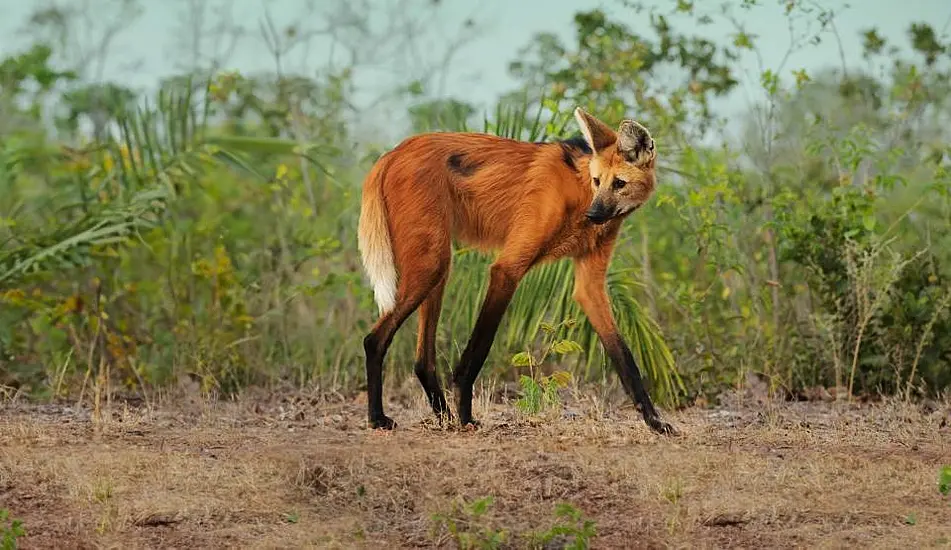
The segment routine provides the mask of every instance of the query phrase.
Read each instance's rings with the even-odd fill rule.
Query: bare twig
[[[246,33],[244,28],[235,23],[233,14],[234,0],[222,0],[216,5],[212,5],[206,0],[179,0],[183,5],[182,27],[181,31],[182,37],[175,42],[177,47],[172,49],[187,59],[179,62],[182,68],[191,73],[205,70],[213,72],[220,69],[233,54],[240,40]],[[218,19],[212,20],[213,13]]]

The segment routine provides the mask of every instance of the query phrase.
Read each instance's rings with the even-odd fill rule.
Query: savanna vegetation
[[[242,35],[223,22],[211,24],[215,8],[185,1],[193,28],[183,30],[181,72],[142,92],[101,78],[113,37],[142,10],[135,0],[117,0],[102,12],[102,40],[86,50],[76,48],[83,20],[69,3],[42,9],[24,23],[33,45],[5,53],[0,65],[0,385],[6,393],[40,400],[113,394],[152,396],[188,378],[213,395],[232,396],[252,387],[298,386],[347,393],[364,385],[362,339],[377,313],[360,265],[355,236],[362,176],[379,153],[414,131],[469,129],[532,140],[564,138],[577,131],[570,111],[578,104],[612,125],[630,115],[650,128],[660,148],[660,183],[655,199],[627,222],[608,281],[616,313],[661,406],[715,401],[720,392],[758,376],[775,395],[788,398],[897,396],[906,399],[939,396],[951,386],[951,185],[949,139],[951,41],[933,21],[913,24],[901,41],[886,41],[874,27],[864,30],[861,60],[842,57],[835,7],[818,2],[665,3],[651,10],[620,1],[619,15],[579,8],[570,41],[545,33],[513,46],[508,68],[517,85],[489,110],[441,93],[445,71],[479,23],[467,20],[439,65],[407,72],[405,80],[369,99],[357,76],[368,62],[367,50],[401,55],[394,28],[376,29],[365,22],[373,11],[361,3],[328,10],[329,31],[305,26],[314,13],[284,27],[269,16]],[[571,298],[571,265],[563,261],[534,271],[519,290],[502,324],[481,380],[566,371],[578,382],[618,385],[594,335]],[[438,334],[439,368],[445,378],[465,344],[481,303],[490,257],[458,247]],[[258,40],[274,57],[273,71],[250,75],[229,70],[227,55],[236,40]],[[416,330],[413,316],[387,355],[387,382],[411,378]],[[789,22],[789,36],[764,38],[746,24],[750,10],[781,10]],[[380,105],[401,107],[406,123],[381,140],[364,114]],[[343,52],[344,61],[289,63],[321,33]],[[809,47],[828,52],[828,70],[810,73],[787,62],[790,54]],[[750,103],[742,118],[725,118],[717,105],[745,87]],[[789,46],[782,63],[765,65],[759,45],[767,38]],[[738,72],[738,60],[756,60],[760,71],[752,77]],[[733,29],[725,40],[707,35],[715,22]],[[418,13],[439,13],[440,2],[413,3]]]
[[[51,0],[22,20],[19,47],[0,50],[0,547],[373,547],[545,548],[632,547],[941,547],[949,545],[951,333],[951,39],[942,13],[889,38],[873,26],[845,37],[838,22],[860,8],[808,0],[661,1],[651,10],[626,0],[576,8],[569,37],[544,32],[511,47],[506,67],[514,85],[489,104],[447,91],[479,51],[465,46],[485,31],[479,18],[446,24],[444,0],[261,3],[261,19],[245,20],[231,0],[176,0],[170,52],[177,72],[147,85],[119,53],[144,11],[145,0]],[[378,311],[360,264],[356,238],[361,179],[378,155],[412,132],[470,129],[533,141],[573,136],[575,105],[612,124],[631,116],[649,127],[659,147],[659,185],[655,197],[627,221],[607,282],[617,318],[658,402],[682,437],[652,435],[632,408],[572,294],[572,268],[568,260],[535,269],[516,292],[476,388],[478,431],[436,425],[414,375],[415,315],[397,335],[386,360],[387,405],[403,428],[390,432],[367,431],[362,341]],[[472,330],[483,297],[491,256],[457,247],[437,337],[438,366],[445,381]],[[237,72],[229,59],[240,44],[270,54],[269,70]],[[788,35],[769,34],[755,23],[764,12],[786,18]],[[806,70],[793,60],[804,51],[820,52],[828,66]]]

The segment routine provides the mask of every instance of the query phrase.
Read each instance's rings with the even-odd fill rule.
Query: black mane
[[[565,139],[549,143],[557,143],[562,149],[563,160],[567,166],[573,169],[578,169],[575,160],[578,156],[588,155],[592,154],[592,150],[582,135],[579,133]]]

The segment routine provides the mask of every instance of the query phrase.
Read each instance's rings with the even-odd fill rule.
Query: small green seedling
[[[17,546],[17,538],[25,536],[26,534],[22,521],[17,519],[10,520],[9,511],[6,509],[0,509],[0,550],[16,550]]]
[[[556,371],[547,376],[536,377],[535,369],[539,366],[552,354],[565,355],[583,352],[583,348],[576,342],[570,339],[557,337],[558,332],[571,329],[577,322],[572,319],[567,319],[556,325],[542,323],[540,328],[545,334],[545,344],[540,355],[536,356],[529,351],[519,352],[512,357],[511,364],[515,367],[528,367],[530,373],[520,375],[521,395],[516,404],[519,410],[527,414],[537,414],[543,409],[557,406],[560,402],[557,390],[568,386],[572,379],[571,373],[563,370]]]
[[[951,496],[951,465],[946,465],[941,468],[939,475],[938,486],[939,492],[944,496]]]

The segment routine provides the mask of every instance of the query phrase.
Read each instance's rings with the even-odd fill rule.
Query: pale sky
[[[490,106],[496,97],[514,85],[507,73],[507,65],[536,32],[549,31],[570,39],[574,12],[599,7],[634,29],[647,26],[646,15],[638,15],[618,0],[440,0],[439,17],[442,22],[431,24],[419,52],[409,58],[409,62],[423,63],[444,55],[447,42],[465,19],[472,17],[483,27],[479,34],[458,53],[445,82],[445,93],[473,102],[481,107]],[[145,0],[146,12],[120,34],[110,51],[104,77],[138,88],[153,86],[158,78],[175,71],[176,44],[182,44],[182,35],[178,30],[184,19],[184,6],[197,0]],[[862,63],[859,30],[875,26],[884,37],[904,45],[907,26],[914,21],[930,22],[940,33],[951,19],[951,3],[946,0],[853,0],[851,7],[835,20],[843,43],[844,55],[849,63]],[[279,27],[292,23],[316,28],[325,24],[318,13],[302,19],[304,0],[238,0],[233,0],[234,22],[250,30],[251,35],[239,43],[227,66],[242,71],[268,70],[275,66],[259,35],[259,26],[266,4]],[[768,67],[777,64],[788,46],[788,33],[778,0],[760,0],[764,6],[743,14],[748,30],[761,36],[760,44]],[[8,55],[27,45],[26,37],[14,34],[29,12],[49,2],[45,0],[0,0],[0,54]],[[839,52],[830,35],[821,44],[790,57],[785,74],[796,67],[812,70],[831,64],[839,65]],[[330,57],[329,42],[316,41],[304,63],[301,56],[287,60],[290,68],[313,73]],[[742,87],[725,108],[741,108],[759,83],[753,57],[742,62]],[[391,84],[404,68],[390,66],[389,81],[379,72],[368,71],[358,76],[364,89],[371,89],[377,84]],[[388,19],[386,6],[404,5],[398,0],[360,0]],[[733,30],[719,23],[701,29],[710,36],[727,36]],[[332,0],[314,0],[318,12],[337,4]],[[651,5],[672,6],[674,2],[654,1]],[[73,0],[79,4],[103,2],[100,0]],[[109,16],[96,14],[93,26]],[[411,65],[404,69],[409,73],[425,65]],[[404,15],[409,20],[420,17],[416,12]],[[220,6],[223,0],[209,0],[209,5]],[[419,1],[402,0],[405,4],[419,5]],[[711,0],[708,9],[720,4]],[[385,21],[375,22],[379,30]],[[839,1],[827,5],[842,6]]]

